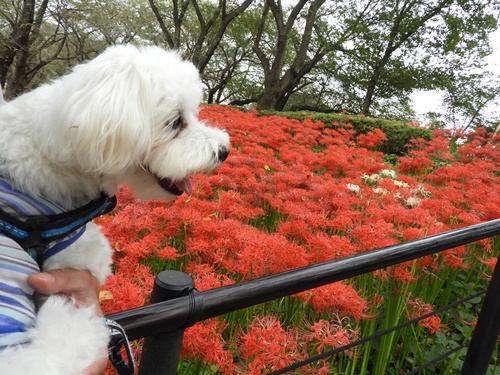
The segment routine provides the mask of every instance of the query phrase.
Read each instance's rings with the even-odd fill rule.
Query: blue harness
[[[115,208],[117,202],[115,196],[109,197],[102,193],[100,198],[90,202],[83,207],[64,212],[61,208],[40,197],[35,198],[12,188],[6,180],[0,178],[0,233],[14,240],[33,257],[41,267],[45,260],[63,250],[67,246],[51,246],[47,252],[48,245],[54,242],[63,239],[82,228],[90,221],[97,217],[109,212]],[[84,232],[82,231],[78,237]]]
[[[33,296],[34,292],[27,282],[28,276],[41,270],[43,262],[68,247],[82,236],[85,230],[86,223],[99,216],[109,212],[116,206],[116,198],[104,195],[80,208],[66,212],[60,207],[41,197],[34,197],[13,188],[7,180],[0,178],[0,351],[8,345],[27,343],[30,339],[25,332],[32,326],[36,312]]]

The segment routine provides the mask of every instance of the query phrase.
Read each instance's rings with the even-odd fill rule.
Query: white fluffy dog
[[[131,187],[141,199],[172,199],[182,194],[193,192],[188,176],[195,173],[206,173],[217,167],[229,154],[229,137],[225,131],[206,126],[197,119],[198,107],[203,95],[198,72],[192,64],[181,59],[177,53],[154,47],[113,46],[90,62],[77,66],[70,74],[0,106],[0,187],[52,206],[56,214],[80,207],[104,194],[112,196],[119,190],[122,183]],[[79,374],[107,347],[108,331],[100,317],[95,317],[92,308],[77,308],[73,302],[61,296],[51,295],[34,315],[28,317],[33,291],[26,282],[28,274],[38,271],[37,263],[13,239],[0,235],[0,373],[12,375],[60,375]],[[66,268],[88,269],[102,284],[110,273],[112,251],[107,241],[95,225],[89,223],[79,239],[64,250],[43,260],[43,270]],[[8,328],[13,316],[21,312],[27,330]],[[15,294],[21,295],[21,301],[6,303]],[[25,271],[12,272],[21,263]]]

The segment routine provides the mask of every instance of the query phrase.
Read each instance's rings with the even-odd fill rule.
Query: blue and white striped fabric
[[[28,275],[41,271],[36,261],[13,240],[0,234],[0,351],[9,345],[26,343],[30,340],[26,332],[32,325],[36,314],[33,298],[34,292],[27,282]],[[22,220],[34,215],[44,215],[48,216],[62,213],[64,209],[40,197],[34,197],[13,189],[7,180],[0,178],[0,206],[6,212]],[[67,237],[49,244],[44,254],[44,261],[61,251],[77,240],[85,232],[85,225]]]
[[[29,341],[26,331],[32,324],[35,317],[35,305],[33,299],[33,289],[27,284],[27,277],[31,274],[39,272],[38,266],[34,259],[15,242],[9,238],[0,235],[0,350],[9,345],[25,343]]]

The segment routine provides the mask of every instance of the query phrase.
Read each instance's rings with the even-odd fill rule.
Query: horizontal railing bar
[[[500,234],[500,219],[467,227],[355,255],[284,272],[207,291],[201,293],[203,305],[199,320],[203,320],[273,300],[324,285],[353,277],[404,262],[494,236]],[[183,327],[190,314],[190,297],[181,297],[173,300],[111,314],[109,318],[115,320],[124,327],[131,340],[176,330]]]

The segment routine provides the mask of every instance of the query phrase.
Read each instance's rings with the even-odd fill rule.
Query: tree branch
[[[149,3],[152,10],[159,25],[168,44],[170,48],[175,48],[174,40],[173,39],[161,15],[160,14],[158,9],[156,5],[153,0],[149,0]],[[177,0],[174,0],[174,3],[177,4]],[[174,13],[175,15],[175,10]]]
[[[259,59],[263,68],[265,76],[270,74],[270,62],[268,58],[265,54],[260,47],[260,45],[265,27],[266,20],[269,12],[269,4],[266,0],[262,13],[261,20],[259,24],[252,48],[252,49]]]

